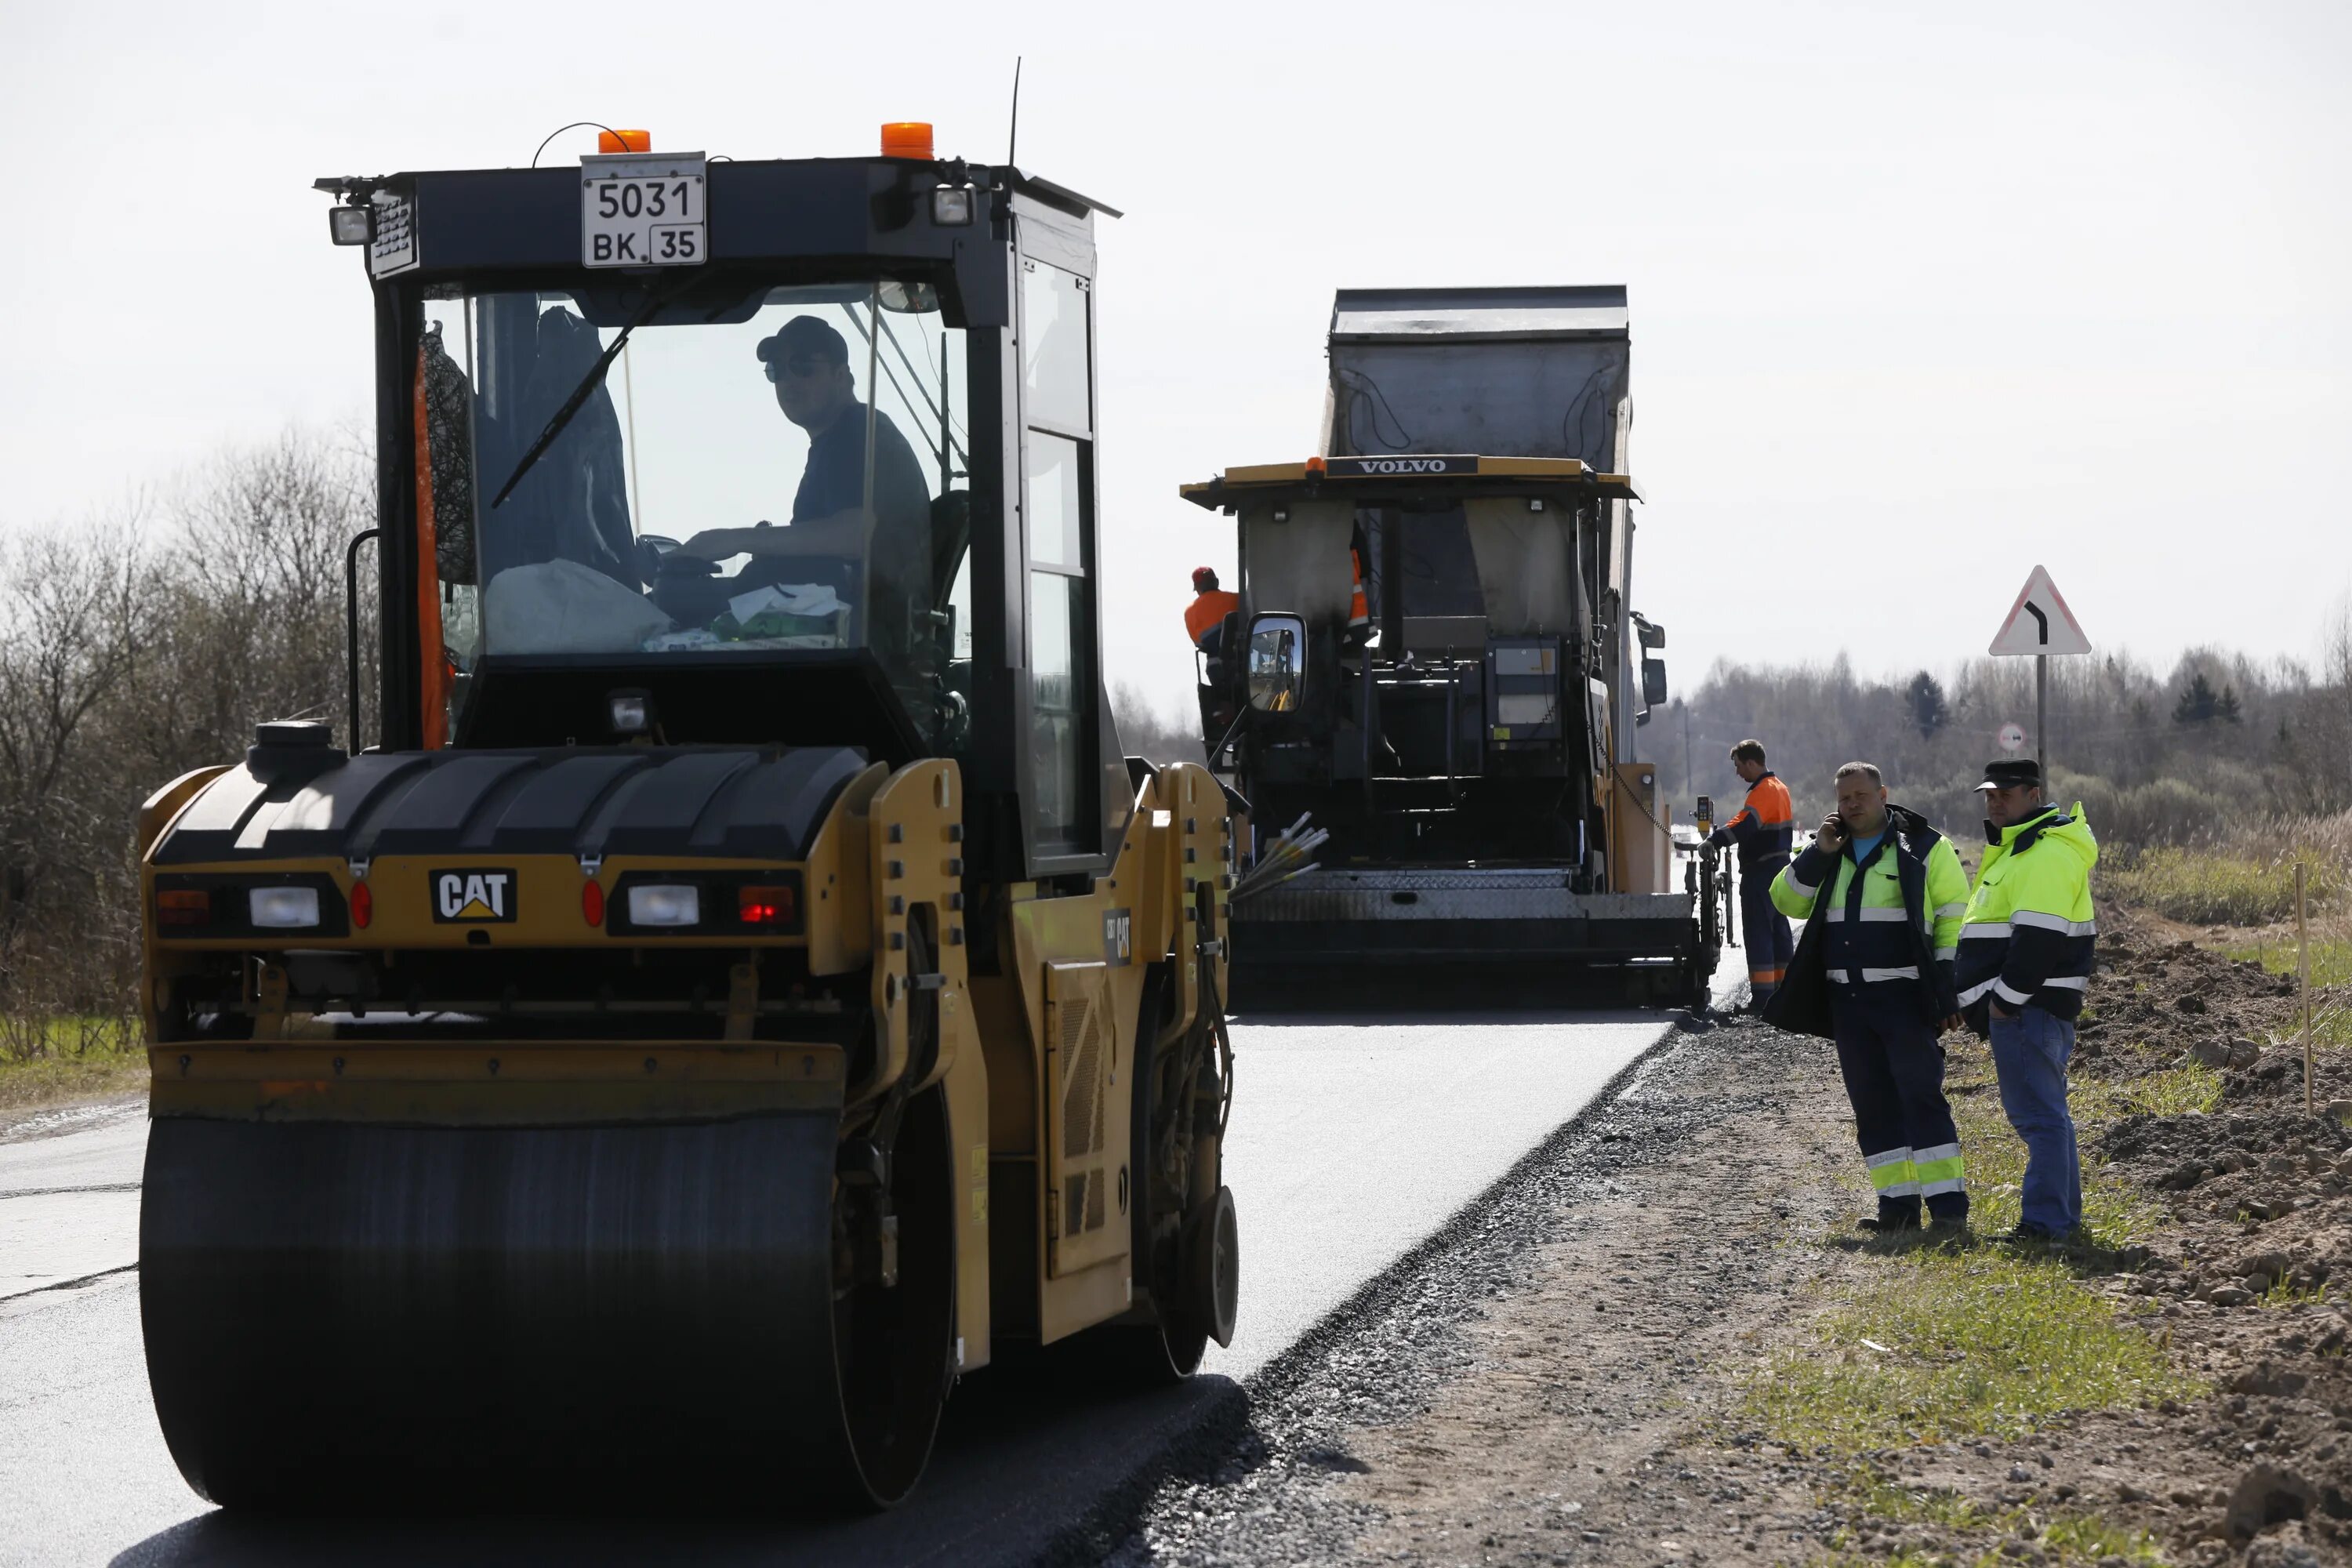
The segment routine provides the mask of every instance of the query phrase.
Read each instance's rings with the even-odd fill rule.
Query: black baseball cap
[[[2005,759],[1988,763],[1984,778],[1975,788],[1979,791],[2022,787],[2041,787],[2043,782],[2038,762],[2032,759]]]
[[[845,340],[835,328],[817,317],[803,314],[788,321],[779,331],[758,342],[756,353],[761,362],[781,363],[793,357],[813,355],[836,364],[847,365],[848,353]]]

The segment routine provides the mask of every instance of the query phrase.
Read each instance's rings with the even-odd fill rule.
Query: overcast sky
[[[524,163],[549,130],[579,118],[652,130],[657,148],[782,157],[868,153],[884,119],[933,120],[941,153],[1002,158],[1013,56],[1025,53],[1019,162],[1129,212],[1100,227],[1099,345],[1108,666],[1173,707],[1192,679],[1180,621],[1192,565],[1231,563],[1230,523],[1178,501],[1175,487],[1236,463],[1302,458],[1317,438],[1331,291],[1359,286],[1623,282],[1632,291],[1638,606],[1664,625],[1679,687],[1717,658],[1938,668],[1981,651],[2032,563],[2047,564],[2096,644],[2164,661],[2194,641],[2307,656],[2322,616],[2352,585],[2344,467],[2352,396],[2352,8],[2340,5],[42,5],[13,0],[0,48],[0,100],[16,146],[0,163],[0,283],[13,305],[0,363],[0,530],[73,526],[228,444],[266,440],[288,424],[365,417],[370,318],[360,253],[329,247],[314,175]],[[594,150],[574,132],[550,156]]]

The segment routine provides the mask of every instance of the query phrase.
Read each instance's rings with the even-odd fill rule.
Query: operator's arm
[[[1751,792],[1750,800],[1709,836],[1707,842],[1720,847],[1735,844],[1743,845],[1758,830],[1759,819],[1753,807]]]
[[[694,535],[678,547],[682,554],[720,561],[740,552],[761,557],[862,555],[866,552],[869,517],[863,509],[849,509],[826,516],[802,520],[782,527],[763,523],[756,527],[706,530]]]

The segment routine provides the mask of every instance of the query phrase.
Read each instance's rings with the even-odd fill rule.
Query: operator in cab
[[[742,576],[750,584],[797,581],[784,559],[815,557],[864,562],[867,572],[871,625],[862,640],[889,658],[908,640],[910,618],[932,607],[929,497],[916,454],[890,417],[858,399],[845,340],[835,328],[815,316],[800,315],[758,343],[756,353],[782,414],[809,435],[809,447],[787,528],[771,525],[707,530],[685,541],[681,552],[716,562],[746,552],[755,558]],[[873,431],[871,516],[861,504],[866,481],[868,425]]]
[[[1215,570],[1205,565],[1193,570],[1192,580],[1196,597],[1185,608],[1184,620],[1188,639],[1207,657],[1209,682],[1213,685],[1222,683],[1223,661],[1223,630],[1226,618],[1240,609],[1239,595],[1221,588]]]

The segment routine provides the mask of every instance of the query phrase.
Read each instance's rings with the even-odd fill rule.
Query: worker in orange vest
[[[1239,595],[1221,589],[1214,569],[1202,565],[1192,573],[1192,584],[1196,596],[1186,608],[1184,618],[1189,641],[1207,655],[1210,684],[1222,683],[1223,649],[1221,631],[1227,616],[1240,610]]]
[[[1769,889],[1775,878],[1790,860],[1794,835],[1793,803],[1785,784],[1768,767],[1764,745],[1753,738],[1740,741],[1729,752],[1734,769],[1748,788],[1742,808],[1713,832],[1709,841],[1720,847],[1738,845],[1740,863],[1741,939],[1747,953],[1751,989],[1750,1010],[1759,1014],[1783,979],[1793,952],[1794,939],[1789,920],[1772,904]]]

